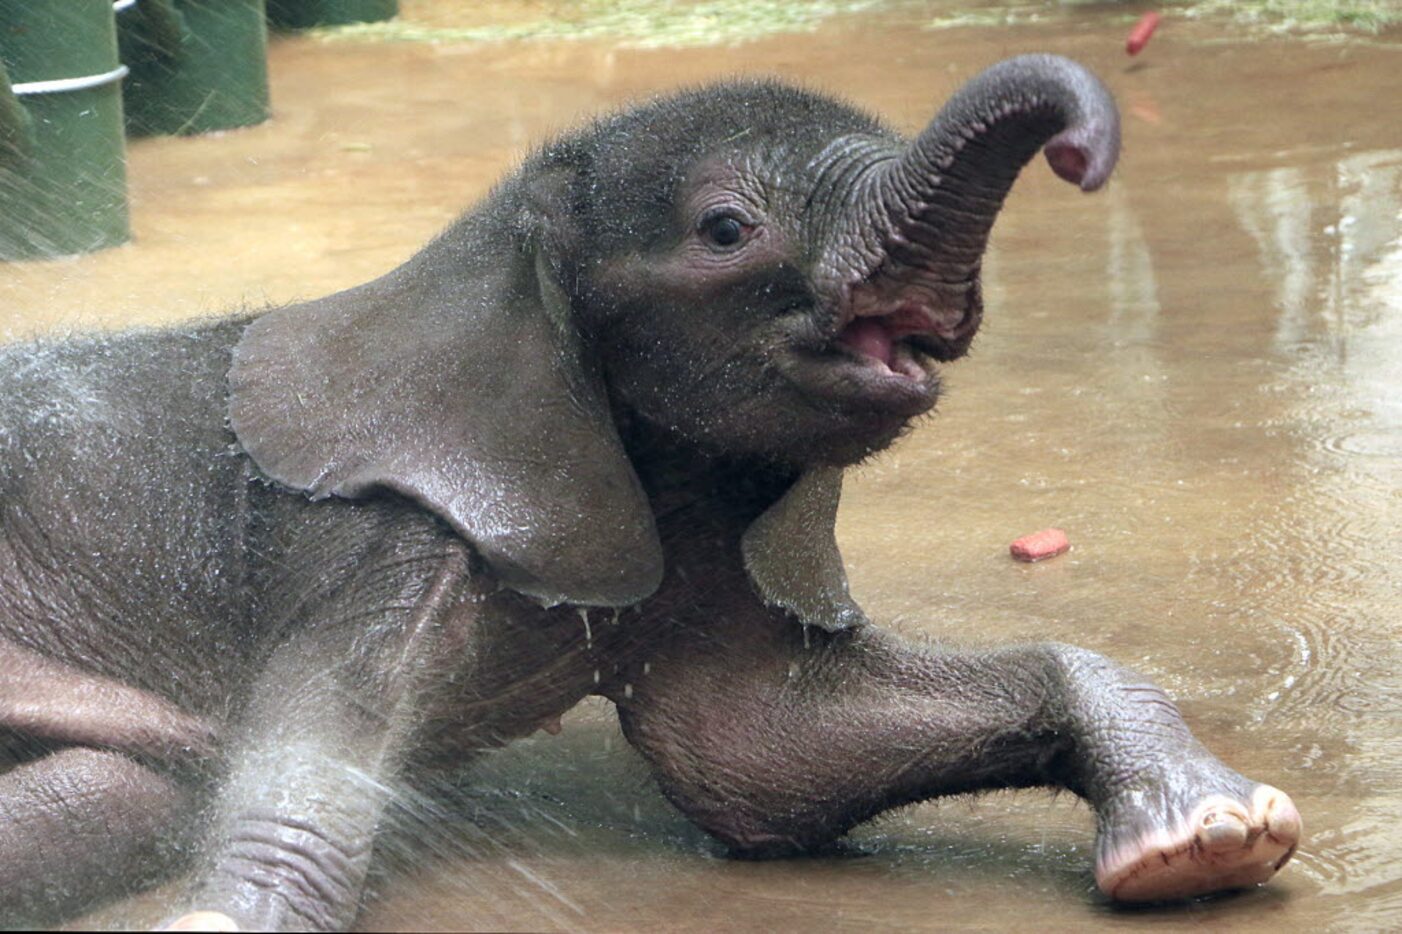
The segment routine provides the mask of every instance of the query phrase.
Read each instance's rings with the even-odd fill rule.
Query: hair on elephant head
[[[919,135],[908,140],[845,103],[776,83],[743,81],[681,93],[608,116],[540,149],[473,211],[403,266],[369,285],[265,315],[248,327],[231,370],[232,424],[242,444],[269,478],[317,497],[391,489],[423,503],[470,540],[504,583],[551,604],[630,605],[657,588],[663,566],[653,515],[615,423],[623,411],[708,453],[807,474],[745,538],[746,564],[764,598],[822,626],[841,627],[862,619],[847,593],[830,526],[842,467],[885,447],[937,401],[939,363],[964,355],[981,320],[980,261],[993,220],[1017,172],[1042,147],[1056,173],[1090,191],[1105,182],[1118,152],[1118,117],[1107,91],[1081,66],[1054,56],[1023,56],[990,68],[965,86]]]

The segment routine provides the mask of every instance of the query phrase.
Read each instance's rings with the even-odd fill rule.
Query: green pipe
[[[124,58],[132,69],[124,88],[127,128],[131,135],[187,135],[259,124],[270,114],[266,54],[266,13],[264,0],[138,0],[136,5],[118,14]]]
[[[398,0],[268,0],[268,13],[270,24],[280,28],[301,28],[378,21],[392,18],[398,14]]]
[[[0,131],[0,261],[86,252],[122,243],[130,238],[120,84],[124,71],[118,60],[112,0],[0,0]]]
[[[0,166],[18,166],[30,152],[33,144],[33,122],[28,112],[20,103],[18,98],[13,92],[4,63],[0,60]]]
[[[171,0],[133,0],[133,5],[121,9],[118,21],[119,48],[123,62],[142,61],[149,58],[158,58],[170,62],[178,58],[190,36],[185,20]]]

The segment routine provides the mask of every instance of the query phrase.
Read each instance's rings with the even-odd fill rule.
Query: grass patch
[[[1183,5],[1188,16],[1225,17],[1237,22],[1282,31],[1346,30],[1375,34],[1402,24],[1402,0],[1192,0]]]
[[[440,43],[607,39],[632,48],[732,45],[774,34],[813,31],[825,20],[837,14],[860,12],[883,4],[884,0],[703,0],[689,3],[676,0],[574,0],[553,4],[550,15],[513,22],[460,27],[423,25],[397,20],[317,30],[327,40],[394,41]]]
[[[1279,33],[1362,33],[1375,35],[1402,24],[1402,0],[1163,0],[1164,11],[1188,18],[1231,22],[1248,27]],[[990,27],[1055,22],[1077,9],[1097,8],[1127,20],[1135,18],[1145,7],[1137,3],[1133,13],[1115,10],[1121,4],[1108,0],[1040,0],[1040,2],[1000,3],[937,17],[926,22],[929,29],[968,26]]]
[[[551,0],[521,5],[521,17],[504,22],[472,22],[471,6],[466,8],[463,25],[433,25],[401,19],[314,30],[314,34],[327,41],[415,42],[449,44],[529,41],[608,40],[621,46],[643,48],[733,45],[777,34],[813,31],[833,16],[877,10],[897,10],[928,28],[1009,26],[1061,22],[1074,13],[1079,18],[1095,14],[1130,20],[1145,7],[1138,3],[1132,11],[1114,0],[1043,0],[960,2],[945,0],[935,5],[950,11],[930,18],[929,3],[910,0],[620,0]],[[1281,33],[1377,34],[1402,25],[1402,0],[1163,0],[1163,9],[1188,18],[1235,23],[1249,28]]]
[[[927,28],[990,27],[1031,24],[1045,22],[1058,14],[1057,4],[1019,4],[962,11],[934,18],[926,24]]]

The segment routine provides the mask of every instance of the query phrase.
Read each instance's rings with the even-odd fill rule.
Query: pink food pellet
[[[1150,12],[1144,14],[1136,24],[1127,38],[1126,51],[1131,56],[1137,55],[1149,41],[1160,21],[1160,14],[1156,12]]]
[[[1057,528],[1048,528],[1021,537],[1011,543],[1009,551],[1013,558],[1027,562],[1034,562],[1060,555],[1068,550],[1070,546],[1069,540],[1065,532]]]

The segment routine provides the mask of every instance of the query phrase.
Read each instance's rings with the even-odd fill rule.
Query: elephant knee
[[[791,855],[804,851],[816,842],[798,824],[783,814],[770,811],[756,788],[752,794],[749,789],[730,789],[724,793],[696,782],[682,782],[671,776],[659,775],[659,782],[666,797],[692,822],[723,844],[731,855],[744,858],[769,858]]]
[[[636,718],[622,717],[626,737],[648,759],[663,795],[693,823],[721,842],[734,857],[763,859],[798,854],[830,841],[850,826],[833,820],[832,809],[801,782],[794,784],[791,766],[780,755],[754,748],[739,749],[641,725]]]

